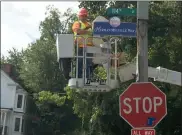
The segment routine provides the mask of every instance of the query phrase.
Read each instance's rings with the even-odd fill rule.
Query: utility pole
[[[182,18],[182,2],[179,3],[180,7],[180,18]],[[182,135],[182,106],[181,108],[181,135]],[[181,86],[182,84],[182,69],[181,71]],[[181,21],[181,31],[180,29],[181,33],[182,33],[182,19]],[[181,35],[181,46],[182,44],[182,34]],[[182,86],[181,88],[181,97],[182,95]],[[182,98],[181,100],[181,106],[182,104]]]
[[[137,57],[136,68],[137,82],[148,82],[148,22],[149,2],[147,1],[137,1]]]

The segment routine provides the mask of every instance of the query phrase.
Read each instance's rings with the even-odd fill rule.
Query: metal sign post
[[[136,73],[137,77],[137,82],[148,82],[148,24],[147,22],[148,18],[148,14],[149,2],[147,1],[138,1],[137,4],[137,66],[136,64],[137,68],[135,69],[137,69]]]

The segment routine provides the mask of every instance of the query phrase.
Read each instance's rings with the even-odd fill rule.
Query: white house
[[[24,125],[24,117],[26,105],[26,98],[28,94],[23,88],[12,79],[10,78],[8,74],[6,74],[2,69],[1,72],[1,107],[0,105],[1,111],[1,135],[23,135]]]

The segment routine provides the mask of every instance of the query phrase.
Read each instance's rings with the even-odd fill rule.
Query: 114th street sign
[[[107,16],[111,17],[114,16],[136,16],[137,12],[136,8],[108,8],[106,12]]]

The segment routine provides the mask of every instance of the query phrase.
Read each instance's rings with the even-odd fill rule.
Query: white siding
[[[8,117],[9,121],[8,126],[9,130],[8,131],[8,135],[13,135],[12,131],[13,119],[13,111],[11,111],[9,115],[9,119]]]
[[[5,126],[9,127],[8,128],[8,135],[22,135],[21,131],[18,132],[14,131],[15,122],[15,118],[17,117],[21,118],[21,124],[22,122],[22,118],[24,114],[26,105],[26,96],[28,93],[23,89],[17,89],[17,84],[6,74],[1,70],[1,104],[1,111],[9,110],[5,108],[9,108],[13,109],[8,111],[8,112],[6,116],[6,121]],[[17,107],[17,100],[18,94],[19,94],[23,96],[22,103],[22,107],[18,108]],[[3,125],[2,121],[2,119],[0,124]]]
[[[1,108],[14,108],[15,95],[16,91],[16,87],[15,85],[13,86],[8,86],[8,84],[15,84],[14,82],[7,78],[5,74],[1,72]]]
[[[8,126],[11,120],[11,118],[10,118],[12,114],[10,113],[12,112],[6,112],[6,119],[5,126]],[[1,111],[2,118],[1,121],[1,125],[3,125],[4,121],[5,114],[3,113],[6,111]]]
[[[4,122],[5,114],[6,112],[6,117],[5,126],[7,126],[7,135],[13,135],[12,132],[12,125],[11,127],[13,120],[13,111],[12,110],[4,109],[2,110],[1,111],[1,126],[3,126]]]

